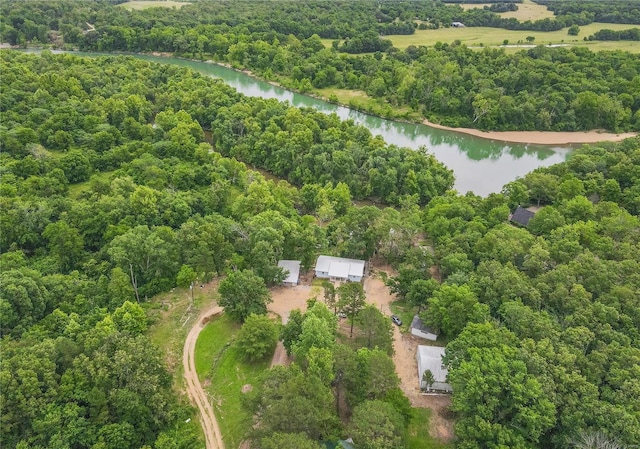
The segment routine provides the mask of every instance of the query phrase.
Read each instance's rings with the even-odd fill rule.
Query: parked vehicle
[[[393,323],[399,326],[403,325],[401,320],[398,316],[394,315],[393,314],[391,318],[393,322]]]

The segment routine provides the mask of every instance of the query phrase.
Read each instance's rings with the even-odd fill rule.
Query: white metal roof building
[[[300,269],[301,261],[291,260],[279,260],[278,263],[278,267],[282,268],[287,274],[286,278],[283,282],[284,285],[294,286],[298,284],[299,278]]]
[[[337,281],[345,281],[360,282],[364,276],[365,265],[365,261],[361,260],[349,259],[322,255],[318,257],[316,264],[315,271],[316,278],[328,278]]]
[[[435,381],[429,389],[449,392],[453,390],[450,384],[446,382],[448,371],[442,364],[442,358],[445,353],[445,347],[427,346],[419,345],[417,349],[418,377],[421,387],[426,388],[427,386],[423,384],[422,379],[423,374],[426,370],[430,370],[433,375]]]

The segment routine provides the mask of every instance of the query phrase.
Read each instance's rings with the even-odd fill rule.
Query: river
[[[453,171],[456,179],[454,187],[461,193],[469,191],[482,196],[495,192],[499,192],[505,184],[525,175],[537,167],[549,166],[564,161],[573,148],[569,146],[548,146],[507,143],[469,135],[453,131],[436,129],[426,125],[406,123],[383,119],[304,95],[295,93],[252,77],[244,73],[212,63],[198,62],[171,57],[144,55],[131,55],[137,58],[150,61],[187,67],[206,75],[219,78],[245,95],[277,99],[298,107],[312,107],[324,113],[335,113],[342,119],[349,119],[368,128],[373,135],[381,135],[387,143],[414,149],[424,146],[440,161]],[[79,55],[98,56],[94,53],[78,53]]]

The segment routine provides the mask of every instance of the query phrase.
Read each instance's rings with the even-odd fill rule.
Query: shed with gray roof
[[[411,326],[411,334],[416,336],[422,338],[432,341],[437,341],[437,334],[423,323],[423,322],[418,315],[415,315],[412,321]]]
[[[522,226],[527,227],[530,220],[532,218],[535,216],[535,213],[519,206],[518,206],[516,210],[511,214],[509,218],[511,222],[518,224]]]
[[[287,275],[282,285],[293,286],[297,285],[299,281],[299,277],[301,261],[293,260],[279,260],[278,263],[278,267],[282,268]]]

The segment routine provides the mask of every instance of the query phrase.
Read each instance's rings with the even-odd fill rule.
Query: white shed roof
[[[444,347],[418,345],[418,364],[420,377],[424,371],[429,370],[432,372],[435,382],[445,383],[448,372],[448,370],[442,366],[442,358],[446,352]]]
[[[297,284],[299,277],[300,268],[301,262],[296,260],[279,260],[277,266],[282,268],[288,272],[287,278],[282,282],[287,283],[292,283]]]
[[[337,257],[322,255],[318,257],[316,264],[316,271],[327,272],[332,277],[338,277],[347,278],[349,275],[362,277],[364,274],[365,261],[363,260],[350,259]],[[332,274],[334,273],[341,273],[339,274]]]

